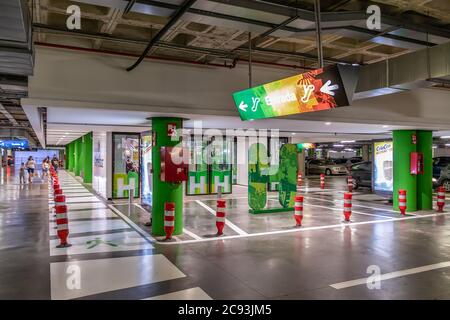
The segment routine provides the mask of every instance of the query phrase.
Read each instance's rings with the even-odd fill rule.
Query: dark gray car
[[[351,175],[353,179],[353,189],[357,189],[360,187],[366,187],[371,188],[372,186],[372,163],[370,162],[361,162],[351,166]]]

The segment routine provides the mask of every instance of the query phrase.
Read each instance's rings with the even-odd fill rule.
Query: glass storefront
[[[190,153],[190,161],[188,177],[186,184],[186,195],[199,195],[214,194],[218,192],[218,187],[222,186],[222,193],[231,193],[233,181],[233,161],[235,154],[234,150],[235,146],[234,138],[227,138],[216,140],[213,138],[209,139],[197,138],[192,137],[186,142],[185,147],[189,149]]]
[[[152,132],[148,131],[141,134],[141,186],[142,190],[141,197],[141,203],[144,207],[151,208],[152,206],[152,152]]]
[[[134,197],[137,198],[140,194],[140,154],[139,150],[140,142],[140,134],[130,133],[113,133],[112,136],[114,152],[113,153],[113,180],[112,197],[116,199],[119,198],[124,198],[128,197],[128,190],[131,185],[134,190]]]

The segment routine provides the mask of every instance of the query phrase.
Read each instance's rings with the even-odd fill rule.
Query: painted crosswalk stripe
[[[419,273],[425,272],[438,269],[450,267],[450,261],[445,261],[447,262],[442,262],[434,264],[413,268],[382,274],[380,276],[379,280],[382,281]],[[332,287],[339,290],[340,289],[366,284],[369,278],[362,278],[343,282],[330,285]]]
[[[149,255],[89,260],[58,262],[50,263],[51,287],[51,299],[72,299],[110,291],[118,290],[170,280],[181,278],[186,276],[180,270],[165,257],[160,254],[155,255]]]

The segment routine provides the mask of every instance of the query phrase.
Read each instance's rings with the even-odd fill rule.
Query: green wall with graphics
[[[66,168],[77,176],[82,176],[84,183],[92,183],[93,152],[93,136],[91,132],[66,145]]]

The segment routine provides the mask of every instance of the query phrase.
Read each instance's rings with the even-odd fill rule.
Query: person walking
[[[48,174],[50,167],[49,161],[48,159],[44,159],[42,163],[42,178],[45,179],[43,178],[48,178]]]
[[[19,167],[19,172],[20,184],[25,184],[25,173],[26,167],[24,163],[25,162],[22,162],[20,168]]]
[[[56,155],[54,155],[52,160],[51,163],[53,167],[56,172],[58,171],[59,164],[59,160]]]
[[[32,182],[32,177],[34,176],[35,168],[36,164],[35,161],[32,156],[30,156],[27,161],[25,165],[28,173],[28,180],[31,185]]]

